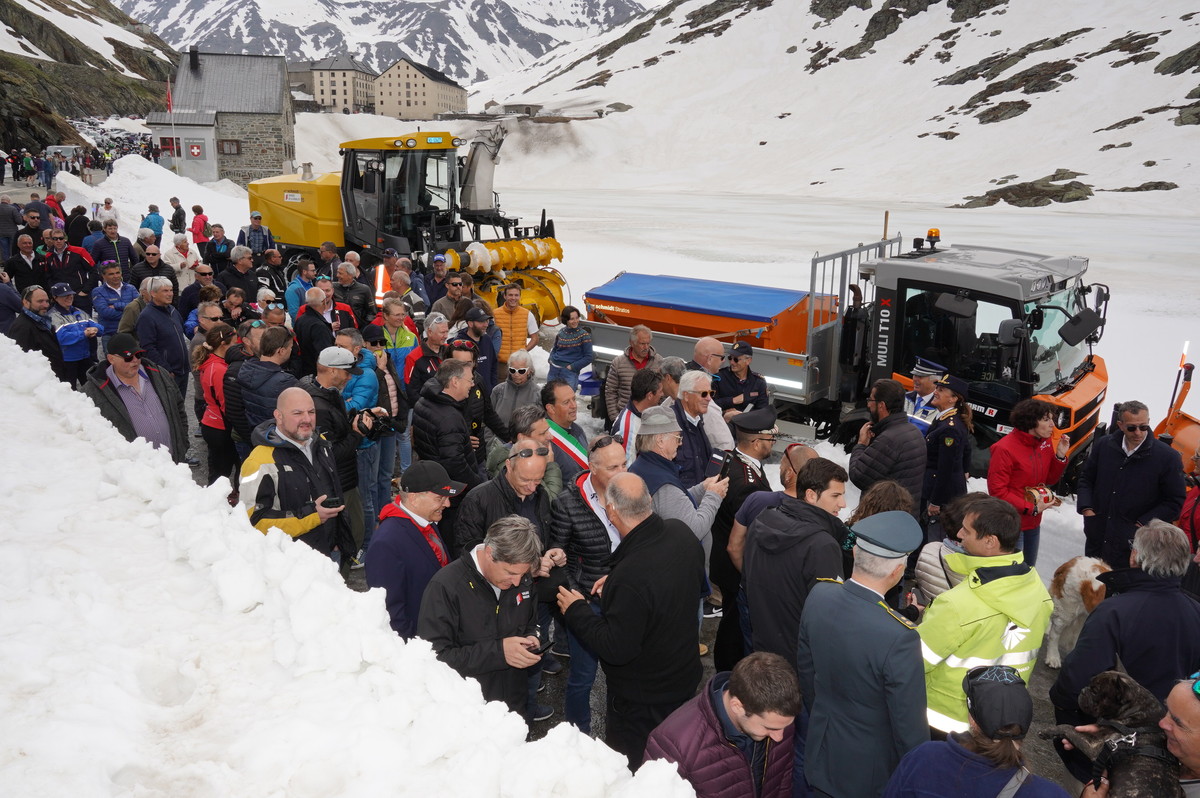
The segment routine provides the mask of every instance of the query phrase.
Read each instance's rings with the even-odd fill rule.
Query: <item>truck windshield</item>
[[[428,214],[444,212],[453,208],[456,160],[454,150],[408,150],[383,153],[384,208],[382,228],[384,232],[408,237],[419,223],[428,219]]]
[[[1030,349],[1035,382],[1035,392],[1043,392],[1051,388],[1057,382],[1070,377],[1074,370],[1083,363],[1088,353],[1086,344],[1082,343],[1072,347],[1063,341],[1059,334],[1060,329],[1072,315],[1082,309],[1081,298],[1075,290],[1065,288],[1040,301],[1025,303],[1024,310],[1026,315],[1041,306],[1043,319],[1040,329],[1031,331],[1030,338]]]

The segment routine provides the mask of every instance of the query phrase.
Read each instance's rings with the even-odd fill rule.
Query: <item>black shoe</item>
[[[562,658],[569,658],[571,656],[568,645],[555,643],[550,652],[556,656]]]
[[[554,712],[553,708],[547,705],[539,705],[541,704],[535,706],[532,712],[532,722],[538,722],[546,720],[553,716]]]
[[[703,617],[707,619],[723,617],[723,609],[720,607],[716,607],[710,604],[706,601],[703,608]]]
[[[542,664],[542,673],[548,675],[556,675],[560,673],[564,670],[564,665],[556,659],[552,657],[543,657]]]

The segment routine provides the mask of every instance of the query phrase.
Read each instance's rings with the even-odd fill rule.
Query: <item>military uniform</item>
[[[809,784],[817,793],[842,798],[872,798],[881,794],[893,770],[906,753],[929,739],[924,674],[919,635],[913,625],[885,604],[881,595],[859,583],[819,580],[808,597],[800,623],[797,668],[809,721],[804,770]],[[898,511],[874,515],[853,526],[860,546],[864,551],[899,561],[920,544],[922,533],[912,516]]]
[[[966,474],[971,466],[970,434],[963,419],[958,416],[957,410],[953,408],[942,413],[932,424],[926,436],[927,458],[922,497],[922,503],[941,507],[951,500],[967,493]]]

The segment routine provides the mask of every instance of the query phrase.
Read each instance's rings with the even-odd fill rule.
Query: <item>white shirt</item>
[[[1128,442],[1126,437],[1122,435],[1121,447],[1123,452],[1127,457],[1133,454],[1140,445],[1132,450],[1128,448]]]
[[[590,508],[599,520],[603,523],[610,538],[611,550],[615,552],[621,541],[621,537],[619,532],[608,517],[604,507],[604,503],[598,495],[593,485],[590,473],[582,487],[582,493],[587,500]]]
[[[846,581],[851,582],[869,591],[879,597],[880,601],[884,600],[884,596],[873,589],[851,578]]]
[[[485,544],[481,543],[472,549],[471,554],[476,568],[482,576],[483,573],[480,558],[480,551],[484,548]],[[502,590],[497,587],[484,577],[484,581],[491,587],[495,594],[497,601],[499,601]]]
[[[276,427],[276,430],[280,437],[296,446],[306,457],[311,465],[314,461],[314,456],[312,448],[313,439],[311,437],[307,442],[302,443],[285,435]]]

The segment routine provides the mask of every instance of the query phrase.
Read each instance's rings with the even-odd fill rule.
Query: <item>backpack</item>
[[[211,224],[206,220],[203,226],[203,235],[207,238],[211,238],[213,234],[213,230]]]

